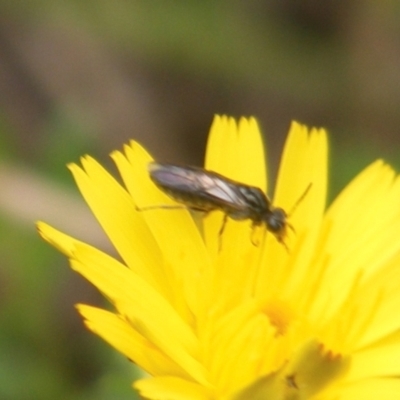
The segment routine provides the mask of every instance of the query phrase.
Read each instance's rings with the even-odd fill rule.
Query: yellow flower
[[[176,204],[151,182],[146,169],[152,157],[134,141],[112,155],[124,182],[124,188],[93,159],[87,156],[81,159],[82,167],[74,164],[69,166],[82,194],[120,255],[121,262],[42,223],[37,224],[42,237],[69,257],[72,268],[94,284],[110,301],[114,308],[112,312],[81,304],[78,308],[88,327],[148,373],[146,377],[135,382],[134,386],[144,398],[164,400],[301,400],[394,399],[400,397],[400,263],[400,181],[389,166],[380,161],[373,163],[348,185],[325,212],[327,177],[327,138],[324,130],[311,129],[293,122],[283,153],[273,203],[289,212],[311,183],[311,188],[288,219],[295,231],[289,230],[285,242],[287,249],[271,234],[263,235],[258,244],[252,241],[251,221],[228,221],[222,236],[218,237],[224,213],[216,211],[204,217],[200,229],[187,210],[156,209],[138,212],[137,207]],[[237,124],[232,118],[216,117],[211,128],[205,167],[238,181],[258,187],[267,192],[265,161],[261,137],[255,120],[242,118]]]

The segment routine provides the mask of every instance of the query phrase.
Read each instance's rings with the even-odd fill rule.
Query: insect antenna
[[[312,186],[312,182],[310,182],[302,194],[297,200],[293,206],[292,207],[290,211],[287,215],[287,217],[290,217],[292,215],[299,205],[304,199],[308,193]],[[288,225],[292,230],[294,230],[292,226]]]
[[[167,205],[163,204],[165,205],[154,205],[142,207],[135,206],[136,210],[140,212],[145,211],[161,209],[190,209],[189,207],[182,205]]]
[[[286,216],[288,218],[292,215],[299,205],[304,199],[308,193],[312,186],[312,183],[310,182],[302,194],[297,200],[293,206],[292,207],[290,211]],[[296,231],[293,225],[291,224],[286,220],[286,227],[290,229],[295,235]],[[279,240],[284,246],[289,254],[290,252],[289,248],[287,245],[282,238],[281,240]]]

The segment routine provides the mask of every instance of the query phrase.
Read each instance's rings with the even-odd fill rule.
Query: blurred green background
[[[88,152],[113,170],[107,154],[132,138],[141,142],[160,160],[201,165],[209,126],[214,114],[256,115],[265,134],[273,180],[283,142],[292,119],[311,125],[326,127],[330,133],[331,197],[360,170],[376,158],[383,157],[397,169],[400,164],[400,1],[295,0],[243,1],[181,1],[167,2],[120,0],[33,0],[28,2],[0,0],[0,247],[0,400],[93,399],[100,400],[136,398],[130,386],[136,372],[130,363],[85,329],[73,306],[77,302],[102,304],[101,298],[93,288],[69,270],[66,260],[37,237],[33,223],[40,218],[75,236],[113,252],[81,199],[64,165]]]

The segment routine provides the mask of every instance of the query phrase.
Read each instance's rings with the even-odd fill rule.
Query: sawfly
[[[294,206],[289,214],[282,208],[272,206],[270,199],[260,188],[244,184],[228,178],[218,173],[200,168],[188,166],[182,166],[151,162],[148,167],[149,176],[158,188],[180,204],[176,206],[151,206],[144,209],[167,208],[183,208],[208,213],[220,209],[224,214],[224,219],[219,234],[222,235],[228,217],[234,220],[251,220],[253,228],[262,225],[275,236],[278,241],[286,247],[284,241],[288,228],[294,229],[289,223],[288,218],[305,196],[310,188],[310,184]]]

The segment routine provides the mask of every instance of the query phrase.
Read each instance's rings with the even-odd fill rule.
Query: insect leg
[[[217,250],[221,251],[222,247],[222,236],[226,226],[228,218],[228,215],[226,214],[224,214],[223,220],[218,234],[219,242],[219,249]]]
[[[136,211],[142,212],[143,211],[155,210],[160,209],[189,209],[189,207],[182,205],[151,205],[153,206],[148,206],[142,207],[134,206],[136,207]]]
[[[285,248],[288,254],[290,254],[290,250],[289,248],[282,238],[280,239],[279,240],[279,241]]]
[[[286,225],[295,235],[296,233],[296,231],[292,224],[291,224],[287,222]]]
[[[255,232],[256,233],[257,228],[260,227],[260,224],[256,222],[253,222],[251,226],[251,243],[256,247],[257,247],[260,245],[260,241],[258,237],[257,239]],[[266,230],[263,229],[262,237],[262,241],[263,243],[266,234]]]
[[[227,221],[228,215],[226,214],[224,214],[223,222],[222,222],[219,232],[219,237],[221,237],[224,231]]]

